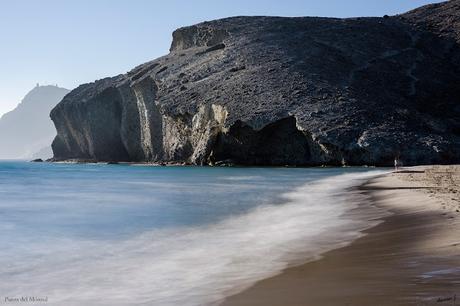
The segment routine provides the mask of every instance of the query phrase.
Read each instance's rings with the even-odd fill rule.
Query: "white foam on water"
[[[364,173],[345,174],[312,182],[282,196],[285,203],[258,207],[246,214],[231,217],[217,224],[198,227],[151,231],[125,241],[103,241],[63,240],[48,242],[44,246],[40,241],[26,246],[29,256],[12,258],[8,251],[0,252],[0,292],[5,296],[14,297],[29,296],[48,297],[47,305],[177,305],[188,306],[217,304],[226,297],[244,290],[259,280],[278,274],[288,266],[316,259],[324,252],[343,246],[363,235],[361,231],[378,223],[376,217],[383,213],[377,210],[356,209],[367,199],[358,192],[349,189],[368,179],[384,172],[371,171]]]

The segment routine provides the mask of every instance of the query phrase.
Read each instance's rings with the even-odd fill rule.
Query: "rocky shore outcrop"
[[[68,94],[51,112],[58,134],[53,144],[54,160],[78,159],[98,161],[179,162],[199,165],[229,163],[248,165],[365,165],[391,165],[396,155],[406,164],[451,163],[460,161],[460,25],[460,0],[432,6],[427,6],[403,15],[389,17],[340,19],[332,18],[235,17],[207,22],[175,30],[170,54],[139,66],[125,74],[82,85]],[[454,29],[446,26],[446,13],[450,18],[448,22]]]

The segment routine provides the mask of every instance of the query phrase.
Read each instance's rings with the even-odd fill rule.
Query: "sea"
[[[217,305],[227,297],[242,291],[258,281],[278,274],[288,267],[318,259],[327,251],[345,246],[363,235],[362,231],[379,223],[385,212],[373,206],[367,195],[355,187],[388,171],[374,168],[268,168],[246,167],[164,167],[131,165],[33,163],[18,161],[0,161],[0,303],[17,304],[16,300],[28,301],[27,305],[177,305],[186,306]]]

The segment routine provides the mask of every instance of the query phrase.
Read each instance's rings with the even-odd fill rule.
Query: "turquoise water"
[[[194,167],[159,167],[116,165],[82,165],[16,162],[0,162],[0,292],[10,296],[46,296],[51,305],[203,305],[216,303],[229,294],[237,292],[258,280],[278,272],[299,256],[314,256],[356,238],[360,230],[371,225],[370,221],[348,215],[357,205],[359,194],[350,202],[351,194],[347,189],[381,172],[362,168],[216,168]]]

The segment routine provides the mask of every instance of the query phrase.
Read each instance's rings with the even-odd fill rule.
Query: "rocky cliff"
[[[53,144],[55,160],[76,159],[102,161],[181,162],[201,165],[227,162],[249,165],[295,165],[346,164],[390,165],[397,155],[407,164],[460,162],[460,47],[458,43],[460,1],[456,0],[393,17],[340,19],[326,18],[236,17],[213,21],[179,29],[173,33],[173,41],[168,55],[139,66],[125,74],[82,85],[70,93],[50,113],[59,133]],[[446,15],[456,28],[444,29]]]

